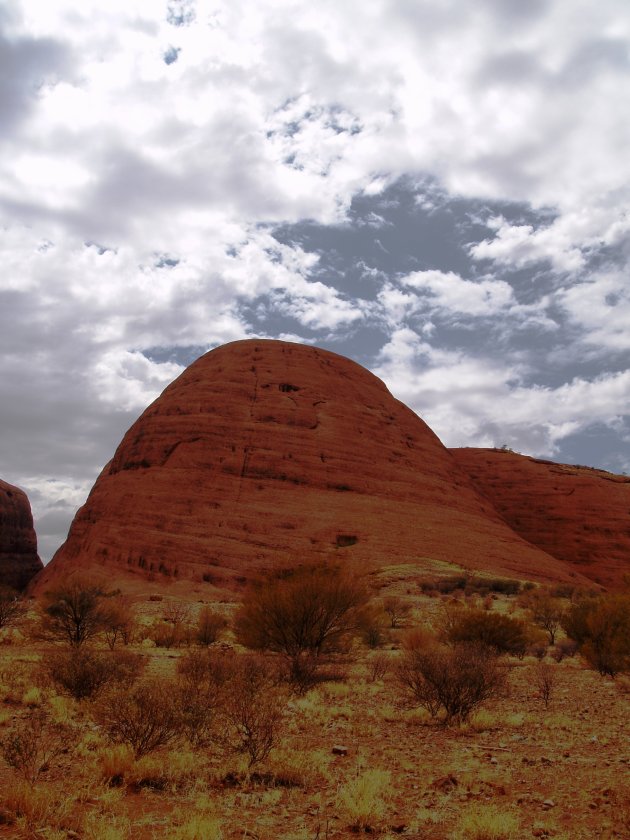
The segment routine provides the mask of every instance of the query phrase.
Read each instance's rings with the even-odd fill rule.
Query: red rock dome
[[[436,568],[448,562],[515,576],[567,581],[573,573],[568,565],[515,535],[488,500],[479,496],[456,460],[421,419],[391,395],[378,377],[344,357],[313,347],[271,340],[247,340],[224,345],[199,358],[177,378],[131,427],[74,520],[68,538],[36,583],[37,592],[46,589],[58,578],[80,570],[106,579],[125,589],[136,584],[178,588],[231,587],[249,577],[255,570],[334,557],[367,570],[396,566]]]

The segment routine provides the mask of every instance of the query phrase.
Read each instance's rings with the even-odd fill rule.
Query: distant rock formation
[[[44,567],[37,553],[37,543],[29,500],[24,491],[0,479],[0,585],[22,591],[34,576]]]
[[[608,588],[618,588],[630,571],[630,477],[585,467],[559,464],[545,460],[536,459],[503,450],[463,448],[450,450],[458,464],[468,473],[476,488],[489,500],[511,528],[522,537],[555,557],[568,563],[589,579]]]
[[[569,565],[519,537],[475,489],[464,471],[425,423],[392,396],[379,379],[353,361],[320,349],[280,341],[248,340],[225,345],[202,356],[174,381],[131,427],[74,520],[67,540],[34,584],[41,593],[58,578],[79,571],[106,579],[123,589],[145,586],[204,589],[209,583],[225,589],[237,586],[258,570],[332,558],[368,571],[390,568],[400,576],[417,569],[445,571],[447,563],[540,580],[570,580],[575,574]]]

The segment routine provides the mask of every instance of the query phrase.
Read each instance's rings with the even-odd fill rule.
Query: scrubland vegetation
[[[17,838],[228,840],[235,838],[341,838],[362,834],[450,840],[508,840],[512,838],[630,838],[630,591],[606,596],[460,573],[445,576],[397,575],[395,567],[365,580],[334,567],[304,568],[255,583],[238,602],[186,603],[162,595],[132,600],[79,579],[53,592],[40,604],[21,600],[12,592],[0,591],[0,835]]]

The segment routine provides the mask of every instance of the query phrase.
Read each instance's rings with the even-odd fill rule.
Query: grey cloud
[[[69,78],[72,73],[72,58],[71,51],[67,45],[52,38],[34,38],[26,36],[10,36],[0,31],[0,121],[4,132],[14,128],[30,114],[36,105],[39,89],[45,84],[51,84],[62,78]]]
[[[626,39],[612,37],[604,38],[599,37],[586,40],[575,49],[564,64],[559,75],[563,82],[576,86],[591,82],[595,78],[602,73],[611,72],[616,74],[630,74],[630,42]]]

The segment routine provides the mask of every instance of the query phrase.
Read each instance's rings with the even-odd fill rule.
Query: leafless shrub
[[[118,688],[109,691],[97,700],[93,710],[95,718],[111,741],[128,744],[134,751],[137,758],[168,744],[175,740],[182,733],[182,724],[173,683],[153,679],[139,684],[129,690]]]
[[[116,684],[127,687],[131,686],[141,673],[143,662],[141,658],[129,652],[101,653],[81,648],[60,652],[49,657],[44,666],[45,672],[61,690],[78,700],[95,697],[109,684]]]
[[[225,617],[206,606],[201,609],[199,616],[196,631],[196,639],[197,643],[203,646],[207,646],[216,642],[227,624]]]
[[[361,612],[359,620],[359,634],[363,642],[369,647],[373,649],[382,645],[384,640],[384,633],[383,635],[385,617],[383,611],[375,605],[370,604],[365,606]]]
[[[131,606],[124,600],[120,598],[103,605],[103,628],[106,640],[111,651],[120,639],[124,645],[130,644],[134,633],[134,618]]]
[[[555,685],[556,672],[553,666],[547,662],[540,661],[535,665],[534,676],[534,683],[537,689],[538,696],[547,708],[551,699]]]
[[[571,639],[562,639],[564,640],[557,641],[550,654],[555,661],[559,663],[565,658],[572,657],[577,653],[579,646],[577,642]]]
[[[230,750],[237,753],[243,753],[247,756],[249,768],[264,760],[268,755],[280,736],[287,693],[278,686],[276,669],[260,656],[247,655],[236,658],[232,664],[232,672],[226,685],[221,714],[226,724],[223,741]]]
[[[68,748],[69,732],[67,727],[52,721],[46,710],[39,709],[32,712],[15,724],[10,732],[0,743],[0,749],[5,762],[11,767],[31,786],[35,784],[42,773],[49,769],[50,763]]]
[[[26,612],[26,606],[24,601],[17,592],[6,587],[0,586],[0,629],[16,625]]]
[[[223,702],[226,686],[233,674],[233,666],[226,655],[210,650],[199,650],[193,649],[178,661],[177,700],[183,733],[191,745],[196,748],[207,746],[217,738],[217,713]]]
[[[505,685],[505,673],[498,660],[484,644],[458,643],[451,649],[435,648],[420,650],[407,650],[396,670],[398,683],[408,704],[425,708],[432,717],[436,717],[441,709],[445,712],[445,724],[466,722],[472,711],[485,701],[498,695]]]
[[[391,628],[397,628],[408,617],[411,612],[412,605],[408,602],[397,596],[390,596],[384,599],[383,606],[384,612],[389,616]]]
[[[383,679],[390,669],[391,665],[391,657],[385,653],[381,652],[370,657],[368,661],[368,675],[371,682],[375,682]]]

